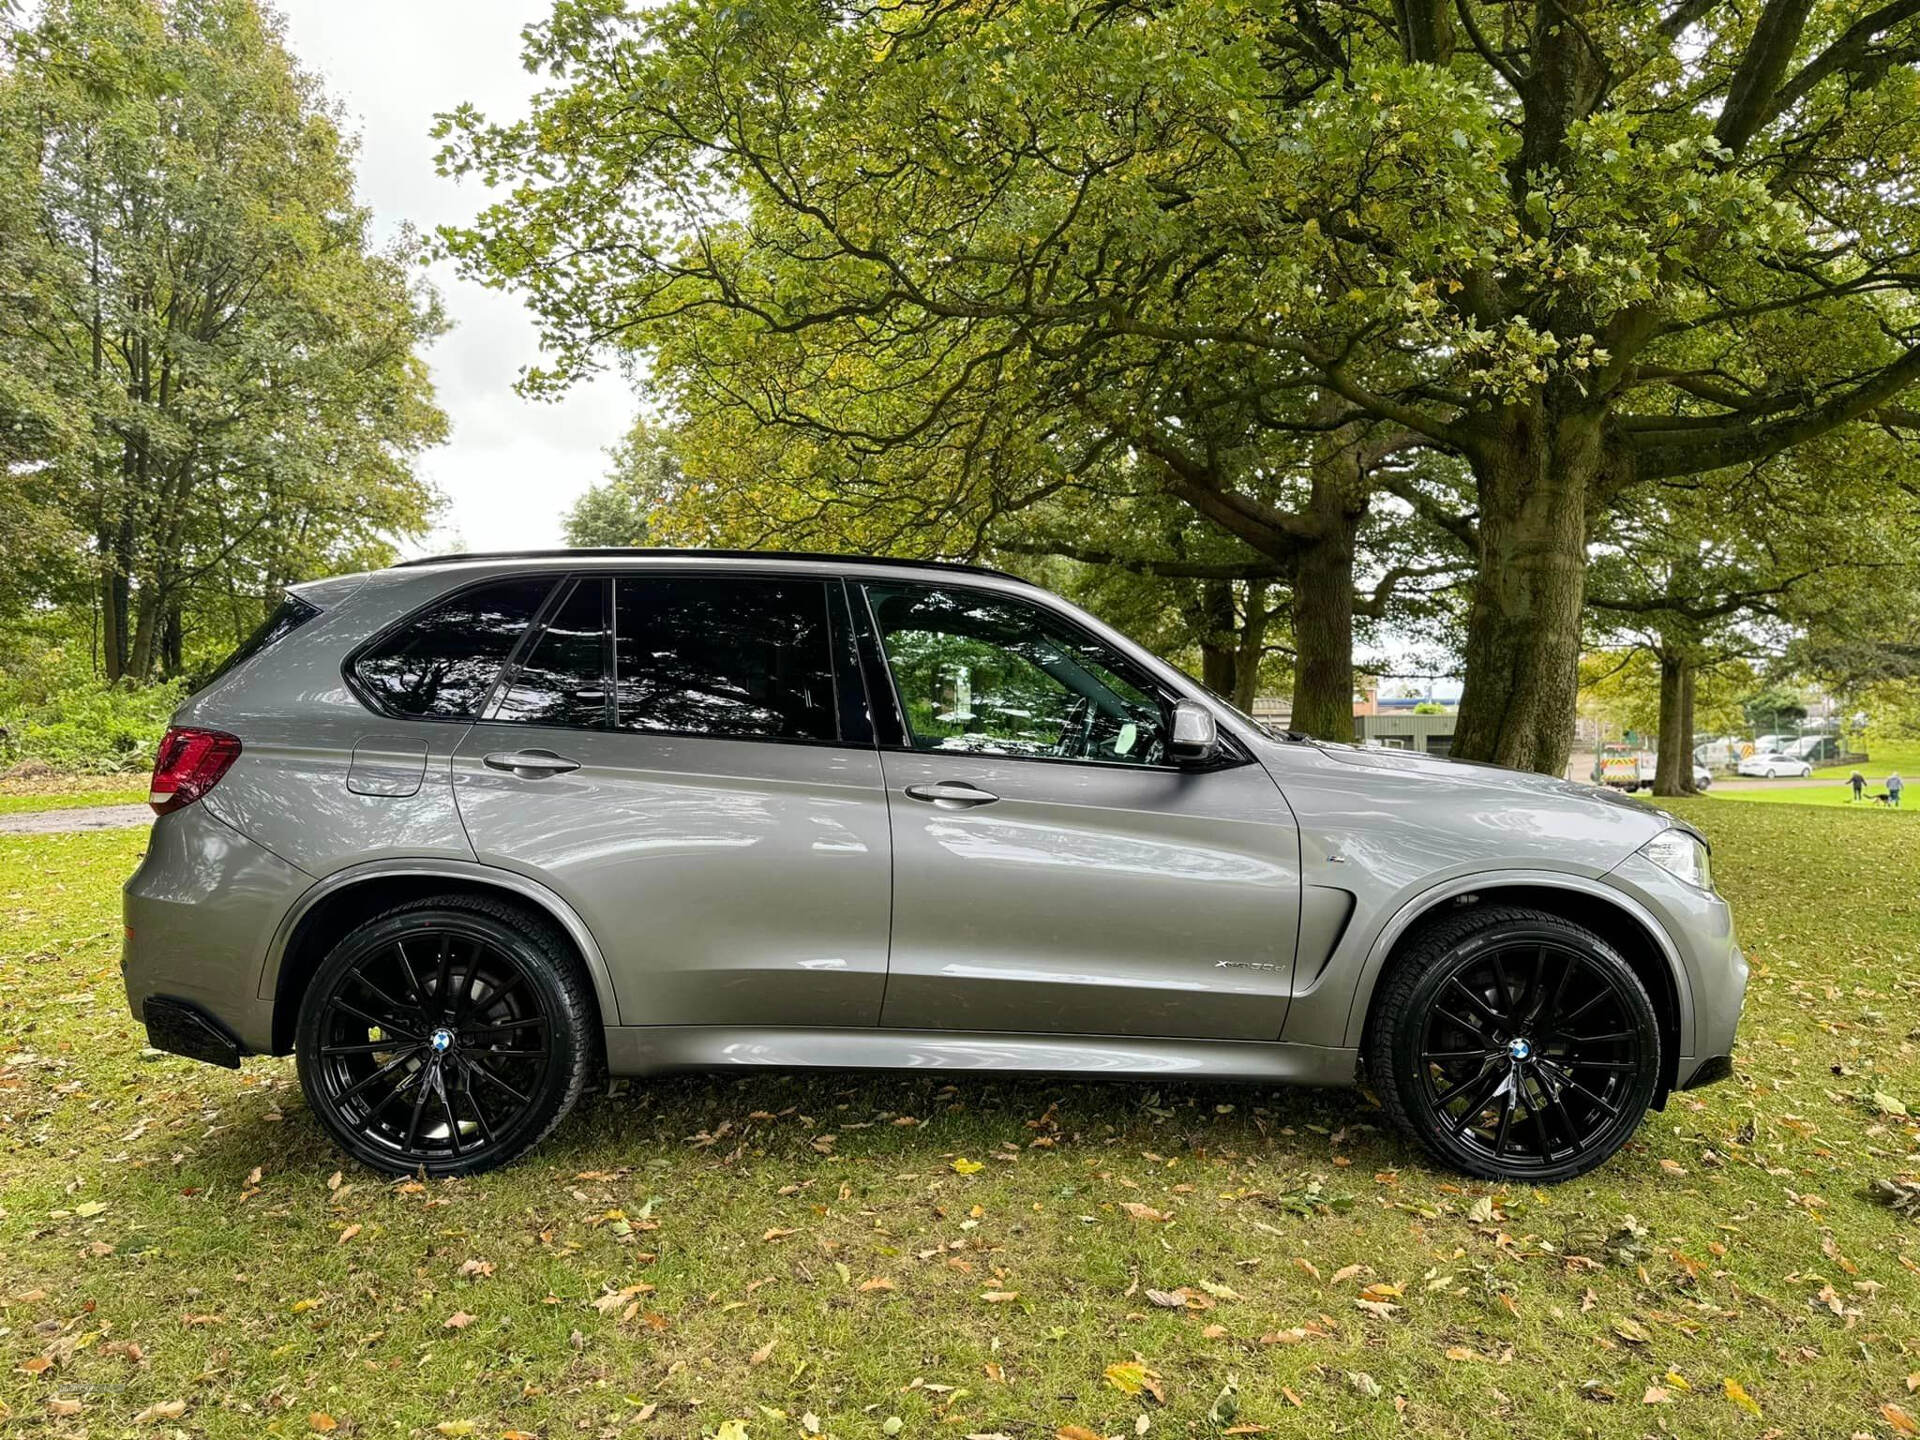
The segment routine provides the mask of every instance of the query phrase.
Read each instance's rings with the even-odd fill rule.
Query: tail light
[[[156,814],[164,815],[197,802],[215,786],[242,752],[241,740],[225,732],[187,727],[170,727],[160,744],[151,780],[148,802]]]

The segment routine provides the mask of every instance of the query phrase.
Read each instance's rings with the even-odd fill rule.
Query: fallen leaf
[[[1056,1440],[1102,1440],[1102,1437],[1095,1432],[1079,1425],[1063,1425],[1058,1428],[1055,1433]]]
[[[152,1423],[157,1421],[179,1419],[185,1412],[187,1403],[183,1400],[178,1399],[165,1402],[160,1402],[142,1409],[134,1417],[134,1423],[139,1424]]]
[[[771,1356],[778,1340],[769,1340],[765,1345],[757,1349],[750,1355],[749,1360],[750,1365],[757,1366],[766,1362]]]
[[[1761,1407],[1739,1381],[1732,1377],[1725,1377],[1723,1381],[1723,1392],[1727,1398],[1741,1408],[1758,1418],[1762,1413]]]
[[[1121,1203],[1120,1208],[1133,1219],[1152,1222],[1165,1222],[1171,1218],[1170,1214],[1139,1202],[1129,1201]]]
[[[981,1293],[980,1299],[991,1304],[1011,1303],[1018,1300],[1020,1292],[1008,1290],[992,1290]]]
[[[330,1432],[338,1428],[338,1421],[330,1414],[326,1412],[317,1411],[309,1413],[308,1424],[311,1429],[317,1432]]]
[[[964,1157],[958,1157],[950,1162],[950,1168],[958,1174],[967,1175],[977,1173],[985,1168],[983,1163]]]
[[[442,1435],[457,1437],[467,1436],[473,1434],[476,1428],[475,1422],[469,1420],[439,1421],[434,1428]]]
[[[897,1287],[892,1279],[885,1277],[873,1277],[863,1281],[856,1287],[859,1292],[892,1291]]]
[[[1673,1403],[1672,1391],[1668,1388],[1656,1385],[1651,1385],[1646,1388],[1643,1397],[1643,1403],[1648,1405]]]
[[[1891,1402],[1881,1404],[1880,1413],[1883,1419],[1898,1433],[1908,1435],[1920,1435],[1920,1423],[1916,1422],[1913,1416],[1902,1407]]]
[[[477,1317],[464,1311],[457,1311],[443,1323],[443,1328],[458,1330],[463,1330],[475,1321]]]
[[[362,1225],[357,1222],[346,1227],[338,1237],[337,1244],[344,1244],[350,1241],[362,1232]]]

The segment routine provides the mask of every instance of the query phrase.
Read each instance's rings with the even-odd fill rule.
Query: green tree
[[[655,511],[674,503],[685,484],[674,429],[638,417],[626,436],[609,450],[610,467],[607,479],[584,493],[570,510],[563,526],[568,545],[585,548],[639,546],[649,544]]]
[[[1387,8],[1314,0],[1277,9],[1258,0],[1020,0],[966,7],[925,1],[847,12],[784,0],[745,8],[676,3],[634,14],[606,0],[563,0],[529,36],[529,60],[560,80],[525,123],[494,127],[467,110],[450,117],[449,168],[507,182],[505,196],[447,243],[480,275],[522,289],[544,321],[559,384],[617,347],[690,356],[723,386],[753,345],[774,348],[793,379],[769,405],[804,410],[813,379],[828,399],[807,421],[881,450],[959,439],[955,415],[1072,415],[1161,460],[1168,490],[1263,553],[1288,561],[1322,526],[1261,492],[1262,464],[1220,465],[1217,438],[1253,432],[1208,420],[1236,403],[1298,433],[1350,425],[1461,457],[1474,478],[1467,506],[1420,492],[1475,556],[1457,754],[1557,772],[1570,746],[1589,537],[1634,486],[1744,464],[1866,420],[1912,430],[1900,400],[1920,376],[1914,305],[1920,2],[1836,0],[1411,0]],[[862,428],[828,412],[845,365],[868,363],[896,423]]]
[[[423,530],[433,499],[412,468],[417,453],[445,433],[419,351],[443,326],[435,298],[412,276],[402,251],[376,252],[353,192],[352,151],[315,81],[295,68],[271,19],[250,0],[54,0],[8,38],[0,88],[0,165],[9,181],[8,264],[29,279],[28,300],[1,319],[0,373],[50,380],[59,398],[35,463],[52,501],[90,542],[86,577],[100,618],[100,650],[108,679],[181,673],[203,630],[205,648],[220,649],[257,620],[262,600],[288,581],[390,558],[392,536]]]

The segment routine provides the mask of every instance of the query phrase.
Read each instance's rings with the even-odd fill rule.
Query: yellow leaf
[[[1916,1423],[1912,1415],[1899,1405],[1889,1402],[1880,1407],[1880,1415],[1898,1433],[1908,1435],[1920,1435],[1920,1423]]]
[[[1137,1361],[1116,1362],[1107,1366],[1103,1373],[1107,1381],[1124,1394],[1137,1395],[1144,1391],[1145,1366]]]
[[[980,1299],[986,1302],[995,1304],[1008,1303],[1018,1300],[1020,1292],[1008,1290],[992,1290],[981,1293]]]
[[[1079,1425],[1062,1425],[1055,1432],[1056,1440],[1103,1440],[1096,1432]]]
[[[1725,1377],[1723,1381],[1723,1391],[1728,1399],[1754,1416],[1759,1417],[1762,1413],[1761,1407],[1738,1380],[1732,1377]]]
[[[1664,1384],[1672,1388],[1685,1392],[1691,1391],[1692,1386],[1677,1370],[1671,1369],[1662,1377]]]
[[[965,1175],[977,1173],[985,1168],[983,1163],[964,1157],[957,1157],[951,1163],[951,1168],[954,1172]]]
[[[323,1302],[318,1299],[309,1298],[296,1301],[290,1307],[291,1313],[296,1314],[305,1313],[320,1306]]]
[[[440,1434],[455,1437],[461,1437],[471,1435],[476,1427],[472,1420],[439,1421],[434,1427]]]
[[[338,1421],[329,1413],[317,1411],[309,1413],[308,1420],[309,1428],[317,1432],[330,1432],[338,1428]]]

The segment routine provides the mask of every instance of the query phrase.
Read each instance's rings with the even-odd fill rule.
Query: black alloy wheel
[[[1367,1046],[1369,1074],[1384,1105],[1406,1133],[1449,1167],[1484,1178],[1541,1183],[1571,1178],[1601,1164],[1632,1135],[1652,1101],[1662,1060],[1659,1020],[1644,984],[1618,952],[1590,931],[1548,913],[1493,906],[1471,906],[1423,934],[1384,981]]]
[[[303,999],[296,1047],[300,1077],[311,1108],[344,1147],[364,1163],[389,1173],[470,1174],[509,1162],[541,1141],[571,1109],[592,1066],[594,1010],[589,989],[570,950],[539,918],[501,902],[457,894],[413,903],[373,918],[344,937],[323,961]]]

